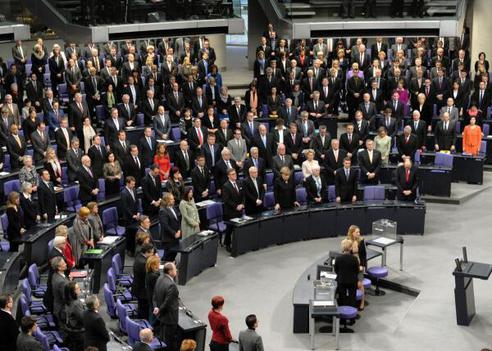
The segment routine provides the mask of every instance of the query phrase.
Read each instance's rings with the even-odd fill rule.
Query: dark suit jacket
[[[188,140],[190,148],[190,149],[194,151],[199,149],[200,147],[199,139],[195,127],[192,127],[188,132]],[[200,130],[201,130],[203,140],[203,144],[202,145],[206,143],[207,142],[207,138],[208,132],[206,128],[202,126]]]
[[[57,146],[57,155],[60,160],[65,160],[67,150],[71,147],[68,145],[64,134],[63,133],[61,128],[60,128],[56,130],[55,135],[55,139]],[[73,136],[72,132],[71,130],[67,128],[67,131],[69,140],[71,140]]]
[[[84,348],[87,348],[89,346],[97,347],[99,351],[107,351],[106,345],[110,340],[109,334],[104,321],[100,314],[94,311],[88,310],[84,312],[83,321],[85,331],[84,340]]]
[[[354,195],[356,195],[357,189],[357,182],[356,171],[351,167],[348,179],[345,174],[345,169],[342,167],[337,170],[335,176],[335,190],[336,196],[341,198],[341,202],[351,202]]]
[[[265,175],[267,166],[265,160],[260,157],[257,160],[258,176],[263,182],[265,179]],[[248,171],[250,167],[255,166],[254,163],[253,159],[254,158],[250,157],[244,160],[243,167],[243,172],[245,175],[249,175]]]
[[[334,183],[335,175],[334,177],[334,172],[338,169],[342,167],[343,167],[343,160],[346,156],[347,152],[343,149],[339,149],[338,154],[338,159],[335,159],[335,155],[333,149],[329,149],[325,154],[325,157],[323,163],[327,176],[327,180],[332,184]]]
[[[190,173],[194,166],[194,154],[195,153],[190,150],[189,149],[187,153],[188,155],[188,167],[185,158],[182,151],[178,149],[173,156],[172,160],[175,166],[179,168],[183,177],[184,178],[188,178],[190,175]]]
[[[173,214],[169,208],[165,207],[160,209],[159,214],[159,221],[161,228],[161,238],[162,242],[167,243],[171,245],[178,242],[180,240],[176,238],[175,239],[175,235],[178,230],[180,230],[180,220],[178,210],[174,209],[176,216],[176,218]]]
[[[32,336],[22,332],[18,335],[16,343],[17,351],[43,351],[43,349],[40,343]],[[15,350],[16,348],[15,347],[11,350]]]
[[[353,122],[354,128],[354,133],[358,134],[359,138],[359,140],[361,140],[365,142],[369,134],[370,128],[370,122],[366,120],[363,119],[361,122],[361,125],[360,129],[359,129],[357,121],[355,121]]]
[[[281,156],[277,155],[272,158],[272,169],[274,173],[275,177],[281,176],[280,175],[280,169],[285,166],[289,168],[292,171],[294,167],[294,164],[291,156],[286,154],[285,156],[284,154],[284,162],[281,161]]]
[[[353,141],[349,142],[348,134],[347,133],[343,133],[340,137],[340,148],[345,150],[347,153],[351,153],[352,155],[352,161],[356,160],[356,155],[359,148],[359,136],[354,129],[354,133],[352,135],[352,140]]]
[[[118,105],[118,109],[120,118],[123,118],[125,122],[132,121],[134,126],[136,119],[136,111],[135,106],[131,101],[128,105],[130,112],[130,114],[123,103],[119,104]]]
[[[225,162],[221,157],[217,162],[213,171],[214,171],[214,179],[216,188],[218,189],[222,188],[223,184],[227,182],[227,166]],[[230,162],[231,166],[236,169],[236,172],[239,172],[239,168],[234,160],[231,157]]]
[[[123,225],[128,225],[134,222],[133,216],[138,213],[137,202],[137,198],[136,189],[134,189],[135,200],[131,194],[125,186],[121,192],[121,199],[119,209],[120,223]]]
[[[175,283],[168,275],[161,275],[158,279],[156,283],[153,298],[153,305],[159,309],[159,313],[157,317],[160,323],[166,325],[177,325],[178,321],[179,301],[179,292]]]
[[[157,201],[161,198],[162,194],[161,180],[159,176],[153,177],[149,172],[142,180],[142,199],[143,213],[147,215],[156,215],[160,209],[152,204],[151,205],[152,201]],[[152,181],[152,176],[155,181],[156,182]]]
[[[273,153],[272,150],[273,139],[271,134],[267,134],[265,140],[265,145],[260,135],[256,135],[256,136],[253,141],[253,145],[259,148],[259,157],[265,160],[267,169],[268,168],[270,168],[272,164]]]
[[[100,145],[100,151],[98,151],[95,145],[93,145],[89,148],[88,153],[89,158],[90,156],[91,162],[91,166],[93,174],[95,178],[102,178],[103,176],[103,168],[104,164],[106,161],[106,148]]]
[[[390,108],[392,111],[392,117],[397,119],[397,121],[400,121],[403,117],[404,113],[404,109],[403,104],[399,101],[398,101],[396,109],[395,108],[393,101],[392,100],[387,103],[386,108]]]
[[[140,186],[141,180],[145,175],[145,165],[144,165],[140,156],[137,156],[139,161],[140,161],[140,167],[133,157],[134,156],[128,155],[126,161],[123,165],[123,171],[125,175],[125,177],[129,176],[133,176],[135,178],[137,187]]]
[[[265,189],[262,183],[262,178],[258,177],[257,180],[258,191],[257,191],[252,179],[248,175],[243,182],[243,187],[245,210],[246,214],[254,214],[262,212],[265,208],[264,209],[263,202],[259,207],[256,203],[257,199],[263,201],[264,193],[265,193]]]
[[[206,161],[206,165],[211,171],[219,161],[221,158],[221,151],[223,147],[222,145],[218,144],[214,144],[213,149],[214,160],[213,158],[212,160],[212,153],[209,144],[205,143],[199,150],[205,157]],[[212,164],[212,162],[213,161],[216,163]]]
[[[407,143],[404,134],[403,134],[397,137],[397,148],[400,156],[407,155],[405,156],[410,156],[412,160],[414,159],[415,151],[417,150],[418,146],[418,139],[416,135],[410,134],[409,138]]]
[[[224,133],[223,129],[220,128],[216,133],[216,142],[224,147],[226,147],[228,143],[228,141],[232,139],[233,137],[233,133],[231,129],[227,129],[226,133]]]
[[[20,194],[20,204],[23,214],[23,218],[24,226],[28,229],[36,225],[36,220],[37,215],[39,215],[38,205],[37,200],[36,202],[31,195],[30,199],[25,198],[23,194]]]
[[[398,189],[397,198],[402,201],[414,201],[416,197],[416,192],[418,185],[417,167],[411,167],[408,182],[406,178],[406,172],[405,167],[399,166],[395,173],[395,183]],[[410,190],[413,192],[408,196],[404,195],[403,192],[405,190]]]
[[[78,150],[77,156],[74,151],[71,147],[67,152],[66,154],[67,168],[68,177],[70,182],[74,182],[76,180],[77,174],[78,171],[82,164],[81,159],[83,155],[83,151],[79,148]]]
[[[22,167],[22,163],[23,162],[19,161],[19,157],[21,157],[25,155],[26,148],[26,144],[24,139],[23,137],[19,135],[19,137],[21,141],[21,146],[20,146],[12,135],[9,135],[8,139],[7,140],[7,151],[10,155],[10,159],[11,167],[12,171],[18,170]]]
[[[124,149],[119,140],[114,143],[111,147],[117,159],[120,163],[121,166],[123,167],[127,160],[129,153],[129,149],[130,143],[127,139],[125,142],[126,148],[125,147]]]
[[[299,131],[295,134],[295,138],[292,137],[291,133],[288,133],[284,139],[285,144],[286,148],[286,151],[288,154],[297,153],[299,154],[303,149],[302,137],[300,132]]]
[[[237,191],[229,180],[226,180],[222,187],[222,198],[224,206],[224,218],[226,220],[242,216],[242,212],[237,210],[237,206],[244,203],[244,190],[241,183],[239,181],[235,181],[239,191]]]
[[[93,169],[91,170],[94,177],[91,176],[82,165],[77,173],[77,177],[79,181],[79,199],[84,205],[91,201],[96,201],[97,196],[90,193],[95,189],[98,188],[98,182],[97,178],[95,178]]]
[[[181,92],[178,95],[178,100],[175,99],[174,93],[170,93],[167,100],[169,109],[169,115],[171,119],[171,121],[176,122],[180,119],[177,115],[176,117],[176,112],[178,111],[182,112],[185,106],[184,102],[184,98]]]
[[[413,120],[409,120],[407,124],[408,125],[412,128],[412,134],[414,134],[417,136],[417,140],[418,142],[416,147],[421,148],[426,145],[427,131],[427,124],[424,120],[419,120],[417,129],[415,129],[415,123]]]
[[[144,343],[140,341],[138,341],[138,342],[134,344],[132,348],[133,350],[134,351],[151,351],[153,350],[149,345]]]
[[[359,262],[356,257],[350,254],[343,254],[335,258],[335,272],[337,275],[337,283],[340,285],[352,285],[356,286],[358,280],[359,266]]]
[[[10,314],[0,309],[0,327],[2,331],[0,335],[0,349],[5,350],[16,350],[16,343],[17,337],[19,333],[19,328],[14,317]]]
[[[455,122],[449,121],[447,130],[444,130],[444,125],[443,121],[439,121],[435,129],[435,143],[439,145],[439,150],[450,150],[451,146],[455,145],[456,139],[456,133]]]
[[[54,189],[50,189],[43,181],[40,181],[38,188],[38,203],[40,216],[41,215],[47,214],[49,220],[54,219],[56,212],[56,206],[57,202],[56,195]]]
[[[231,105],[228,110],[230,122],[232,126],[234,126],[238,123],[240,123],[244,122],[247,111],[246,106],[242,104],[241,103],[238,115],[237,109],[235,105]]]
[[[155,97],[153,100],[153,105],[154,107],[152,108],[148,98],[144,98],[142,102],[142,108],[138,108],[143,112],[144,116],[144,122],[146,126],[148,126],[152,124],[153,116],[157,115],[157,111],[160,104],[158,100]]]
[[[318,197],[318,191],[314,177],[312,175],[308,177],[307,177],[304,183],[304,184],[307,194],[308,203],[310,204],[314,204],[316,203],[314,199]],[[321,188],[319,192],[319,197],[323,198],[322,199],[322,203],[324,202],[327,196],[327,185],[326,181],[324,181],[323,177],[320,176]]]
[[[34,157],[33,157],[36,164],[37,164],[44,159],[44,155],[43,154],[46,150],[50,144],[50,140],[48,134],[48,133],[45,129],[44,133],[44,137],[42,141],[41,137],[38,131],[37,130],[31,134],[31,140],[34,151]]]
[[[146,263],[147,259],[142,252],[138,252],[140,253],[136,253],[133,266],[133,278],[134,276],[132,287],[132,295],[139,299],[147,299],[147,294],[145,285],[146,269]]]
[[[107,144],[112,146],[117,140],[118,142],[118,132],[124,128],[125,126],[125,122],[123,118],[118,118],[118,121],[119,127],[118,129],[112,118],[108,118],[105,123],[105,136],[106,142]]]
[[[380,119],[378,127],[384,126],[387,130],[387,134],[391,137],[394,137],[392,136],[396,135],[398,129],[396,119],[391,117],[389,121],[389,123],[387,123],[385,118]]]
[[[140,158],[144,166],[147,167],[152,164],[156,148],[157,148],[157,142],[155,138],[151,136],[151,139],[152,149],[151,149],[149,144],[144,136],[142,136],[139,140],[139,145],[138,145],[140,156]]]
[[[364,181],[367,180],[367,173],[375,173],[376,177],[371,180],[377,181],[381,165],[381,152],[374,149],[373,151],[372,164],[369,159],[369,154],[367,150],[364,150],[358,153],[358,161],[361,172],[361,177]]]
[[[200,171],[198,167],[193,168],[191,172],[191,179],[194,190],[193,193],[195,201],[198,202],[206,199],[202,197],[202,194],[205,190],[210,189],[210,184],[211,180],[209,168],[205,166],[204,168],[203,175]]]

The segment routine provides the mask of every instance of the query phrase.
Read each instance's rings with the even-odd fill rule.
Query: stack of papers
[[[0,176],[5,176],[11,174],[8,172],[2,171],[1,173],[0,171]]]
[[[196,203],[196,206],[201,208],[202,207],[206,207],[210,205],[216,203],[212,200],[206,200]]]
[[[335,306],[335,305],[334,301],[322,300],[318,301],[313,301],[313,306],[318,307],[328,307]]]
[[[169,140],[159,139],[156,141],[159,143],[163,143],[168,144],[173,143],[173,140]]]
[[[372,240],[372,241],[383,245],[388,245],[396,242],[396,240],[384,237],[381,237],[377,238]]]
[[[97,243],[104,245],[109,245],[113,244],[117,239],[118,241],[118,236],[105,236],[102,240]]]
[[[75,271],[71,271],[69,275],[72,278],[83,278],[87,277],[88,272],[86,271],[88,270],[77,270]]]
[[[198,233],[197,234],[197,235],[201,236],[205,236],[204,237],[214,233],[214,231],[210,230],[205,230],[203,231],[202,231]]]

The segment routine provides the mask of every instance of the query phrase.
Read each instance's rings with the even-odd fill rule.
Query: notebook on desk
[[[92,255],[98,255],[102,253],[103,253],[103,249],[100,249],[96,248],[94,249],[90,249],[86,250],[85,254]]]

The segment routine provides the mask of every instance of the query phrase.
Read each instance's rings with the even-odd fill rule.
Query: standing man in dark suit
[[[364,119],[362,111],[358,110],[355,114],[355,121],[353,122],[354,126],[354,133],[358,134],[359,138],[359,144],[361,147],[367,138],[368,138],[370,129],[370,122]]]
[[[189,149],[188,142],[185,140],[181,140],[179,144],[179,148],[176,152],[173,158],[174,164],[177,168],[178,167],[184,179],[189,177],[192,169],[194,165],[194,157],[193,153]]]
[[[126,133],[123,129],[118,132],[118,138],[116,142],[112,145],[111,146],[116,157],[122,167],[123,167],[129,156],[130,150],[130,144],[126,139]]]
[[[36,166],[41,165],[44,161],[46,151],[50,143],[49,135],[45,129],[46,127],[44,121],[38,121],[37,125],[37,129],[31,135],[31,140],[34,151],[34,156],[33,156]]]
[[[132,295],[137,298],[138,304],[138,309],[137,314],[138,318],[143,319],[147,319],[149,314],[149,302],[147,298],[147,293],[145,281],[146,275],[146,266],[147,258],[154,254],[154,246],[150,243],[144,243],[139,252],[135,256],[133,267],[133,274]]]
[[[418,141],[417,136],[414,135],[410,126],[406,125],[404,129],[402,134],[397,138],[397,147],[400,157],[404,158],[409,157],[413,160],[415,156],[415,152],[417,151],[418,147]]]
[[[23,222],[26,230],[36,225],[40,221],[39,208],[37,201],[32,197],[33,188],[32,184],[28,182],[23,182],[21,185],[20,204],[23,214]]]
[[[353,63],[352,68],[353,76],[347,80],[347,106],[349,110],[349,120],[353,120],[355,112],[359,105],[362,101],[362,96],[365,90],[365,85],[363,80],[358,76],[359,72],[359,67],[357,63]]]
[[[64,117],[60,122],[60,127],[55,132],[55,139],[57,146],[57,155],[60,160],[66,160],[66,154],[71,145],[71,140],[73,136],[72,132],[68,127],[68,119]]]
[[[168,140],[170,135],[171,129],[171,121],[168,115],[165,114],[165,111],[164,106],[160,105],[157,109],[157,112],[153,120],[153,124],[154,130],[158,139],[167,140]]]
[[[157,216],[161,202],[162,191],[161,180],[159,176],[160,172],[159,164],[152,164],[149,171],[142,181],[142,199],[143,213],[148,216]]]
[[[236,127],[236,128],[241,127],[241,123],[243,123],[245,119],[247,112],[246,106],[245,105],[241,103],[241,98],[239,97],[235,97],[234,100],[234,104],[230,106],[228,111],[230,119],[232,125]]]
[[[303,149],[303,143],[301,134],[298,131],[297,125],[294,121],[289,126],[289,132],[286,136],[285,141],[286,152],[291,155],[292,159],[295,164],[301,164],[301,156]]]
[[[63,83],[64,81],[65,64],[60,51],[60,47],[58,44],[54,44],[53,49],[53,54],[48,60],[49,69],[50,73],[51,87],[56,95],[58,91],[57,89],[58,85]]]
[[[96,177],[95,177],[91,168],[91,160],[89,156],[85,155],[81,158],[82,165],[77,173],[77,177],[79,181],[79,199],[84,206],[89,202],[93,201],[97,201],[97,195],[99,191],[98,186],[98,181]]]
[[[10,295],[6,294],[0,296],[0,329],[2,332],[0,335],[0,349],[5,350],[15,350],[17,337],[19,333],[19,328],[15,319],[13,316],[13,300]]]
[[[11,169],[12,172],[16,171],[20,169],[22,164],[26,149],[26,143],[23,137],[19,135],[19,127],[13,123],[10,128],[10,134],[7,140],[7,151],[10,155],[10,159]]]
[[[170,248],[177,244],[181,238],[180,219],[177,210],[174,208],[175,204],[175,200],[172,193],[166,192],[163,196],[159,213],[159,221],[161,229],[161,239],[165,253],[164,261],[170,262],[174,262],[177,252],[170,252]]]
[[[265,187],[262,180],[258,175],[258,169],[254,166],[250,166],[252,167],[246,168],[249,176],[244,179],[243,186],[244,198],[245,212],[247,215],[256,214],[264,211],[263,199],[265,192]]]
[[[193,152],[198,151],[202,145],[206,143],[207,139],[208,132],[206,128],[202,126],[201,121],[199,118],[195,118],[193,122],[193,126],[188,132],[188,140],[190,147]]]
[[[272,161],[273,155],[272,148],[273,140],[271,134],[268,135],[266,125],[260,124],[258,128],[258,136],[257,134],[253,141],[254,146],[258,148],[259,152],[259,157],[265,160],[267,169],[272,166]]]
[[[152,124],[154,117],[158,112],[159,103],[158,99],[154,98],[154,91],[150,90],[147,90],[146,97],[147,98],[143,100],[142,105],[141,111],[143,112],[144,116],[144,122],[145,126],[148,126],[153,125]]]
[[[246,159],[245,160],[243,164],[243,170],[245,171],[249,170],[250,167],[256,167],[258,171],[258,176],[261,180],[261,182],[265,182],[266,167],[267,169],[265,160],[259,157],[259,151],[257,147],[252,147],[250,150],[250,157]]]
[[[351,159],[347,156],[343,161],[343,167],[337,170],[335,176],[335,184],[336,202],[341,203],[353,202],[357,201],[356,190],[357,192],[357,181],[356,172],[351,167]]]
[[[139,151],[137,145],[130,145],[130,153],[127,158],[126,162],[124,162],[123,169],[125,176],[132,176],[136,182],[136,186],[139,187],[142,179],[145,174],[145,167],[139,155]]]
[[[243,209],[245,208],[244,203],[244,192],[240,184],[238,184],[237,178],[237,174],[236,169],[230,167],[227,171],[227,181],[223,184],[222,191],[222,198],[224,206],[224,220],[229,220],[233,218],[241,217]],[[227,226],[224,244],[229,252],[231,251],[231,241],[233,228],[231,225],[227,225]]]
[[[389,101],[386,107],[387,109],[391,109],[391,114],[395,119],[396,117],[397,125],[399,125],[399,122],[403,119],[404,115],[404,108],[403,104],[399,101],[399,93],[395,91],[396,92],[393,92],[391,101]]]
[[[315,151],[316,158],[319,162],[323,162],[326,153],[330,147],[331,137],[325,125],[321,125],[319,128],[319,133],[314,136],[311,141],[310,147]]]
[[[263,345],[262,338],[256,331],[258,327],[258,323],[256,315],[252,314],[247,316],[245,320],[247,327],[247,329],[240,332],[238,337],[239,345],[239,349],[242,351],[264,351]]]
[[[418,149],[426,150],[427,129],[427,125],[426,122],[420,119],[420,113],[418,110],[414,110],[412,114],[412,120],[407,123],[411,127],[412,131],[412,135],[413,134],[417,136],[417,145]]]
[[[193,193],[195,202],[199,202],[208,199],[211,179],[210,176],[210,171],[208,167],[206,167],[206,161],[204,155],[199,155],[196,160],[196,166],[191,172],[191,179],[194,190]]]
[[[449,113],[446,112],[442,114],[441,121],[438,122],[435,131],[435,151],[455,151],[456,133],[455,122],[450,121]]]
[[[125,186],[121,192],[121,198],[119,211],[120,217],[120,223],[124,226],[128,226],[136,223],[140,216],[137,205],[137,197],[135,188],[136,182],[135,178],[131,176],[126,176],[125,182]]]
[[[171,262],[164,263],[163,274],[157,280],[153,296],[153,313],[159,322],[157,329],[160,339],[164,341],[169,351],[177,351],[178,349],[176,337],[177,333],[179,304],[179,292],[174,280],[177,274],[177,270],[175,264]]]
[[[381,165],[382,159],[381,152],[374,149],[374,143],[372,139],[366,139],[366,149],[358,153],[358,158],[361,174],[362,182],[366,184],[370,184],[374,185],[379,183],[379,173]]]
[[[339,139],[331,139],[331,148],[326,152],[324,156],[323,163],[325,169],[327,182],[329,185],[333,185],[335,182],[335,178],[336,170],[343,167],[343,161],[347,154],[345,150],[339,148]]]
[[[288,167],[292,172],[294,168],[294,164],[291,156],[287,154],[286,153],[286,148],[284,144],[279,144],[277,150],[277,155],[273,157],[272,162],[272,169],[274,173],[275,178],[276,177],[280,176],[280,170],[284,167]]]
[[[220,127],[216,132],[215,134],[217,143],[222,147],[226,147],[228,143],[233,137],[233,131],[229,128],[229,124],[227,120],[228,119],[223,119],[220,123],[219,127]]]
[[[57,201],[55,191],[53,185],[50,181],[50,175],[47,169],[43,169],[40,173],[40,180],[39,185],[37,191],[38,195],[38,199],[39,213],[43,220],[49,221],[53,220],[58,211],[57,206]]]
[[[386,128],[388,136],[392,137],[396,135],[398,129],[396,119],[392,117],[392,111],[390,108],[386,108],[384,112],[384,117],[380,120],[378,128],[382,126]]]
[[[179,86],[177,82],[173,84],[171,95],[170,93],[168,97],[169,116],[173,123],[178,123],[185,106],[184,102],[184,98],[182,94],[179,90]]]
[[[224,148],[221,152],[221,159],[217,163],[213,171],[214,173],[214,179],[215,185],[219,192],[223,185],[227,182],[228,176],[228,169],[234,169],[239,172],[239,168],[236,163],[234,159],[231,158],[231,153],[228,148]]]
[[[67,268],[67,265],[63,257],[54,257],[50,262],[51,268],[53,272],[51,282],[53,298],[53,313],[59,323],[63,323],[63,315],[65,303],[65,286],[68,282],[65,272]]]
[[[253,112],[248,112],[246,115],[246,119],[241,125],[242,135],[243,135],[247,145],[249,149],[253,146],[254,138],[258,135],[258,131],[259,123],[260,122],[254,121],[254,116]]]
[[[80,93],[76,93],[74,97],[74,101],[69,105],[69,111],[68,116],[70,129],[76,134],[79,140],[83,140],[83,121],[85,117],[89,117],[89,110],[86,104],[82,100],[82,96]]]
[[[156,138],[152,136],[152,127],[145,127],[144,130],[143,136],[139,139],[139,143],[138,147],[140,151],[140,155],[143,165],[147,167],[152,164],[155,153],[157,147],[157,143]]]
[[[107,351],[106,344],[110,341],[110,337],[103,319],[99,313],[100,303],[97,295],[91,295],[86,298],[86,305],[87,309],[84,313],[83,318],[83,322],[85,331],[84,340],[84,348],[91,346],[96,348],[100,351]]]
[[[354,125],[349,123],[346,127],[346,133],[341,134],[339,143],[341,148],[347,152],[347,157],[351,158],[354,163],[358,162],[357,161],[357,154],[358,150],[361,145],[359,135],[354,132]]]
[[[209,170],[212,171],[214,170],[215,166],[220,159],[221,152],[223,147],[219,144],[216,144],[216,135],[212,133],[207,135],[207,142],[203,145],[201,147],[198,151],[204,155],[206,161],[206,165]]]
[[[378,37],[377,36],[376,41],[371,47],[371,59],[373,60],[378,58],[378,55],[380,51],[382,51],[386,53],[388,48],[387,44],[383,42],[383,38],[382,37]]]
[[[307,194],[307,200],[310,205],[317,205],[323,203],[325,200],[327,192],[327,184],[320,175],[320,166],[315,166],[312,170],[312,174],[306,178],[304,186],[305,186]]]
[[[118,113],[120,117],[124,119],[125,126],[132,126],[136,124],[136,116],[137,114],[135,106],[130,100],[130,95],[125,93],[122,97],[122,101],[121,105],[118,106]]]
[[[108,145],[113,146],[116,141],[118,137],[118,132],[126,127],[125,126],[124,119],[119,117],[118,108],[111,108],[110,118],[106,119],[105,124],[105,139]]]
[[[70,182],[74,182],[76,180],[78,171],[82,165],[82,161],[83,151],[79,147],[79,141],[77,137],[73,137],[71,141],[71,145],[66,154],[67,168],[68,178]]]
[[[43,98],[43,83],[38,81],[37,79],[37,75],[35,73],[31,73],[31,78],[26,85],[26,91],[27,97],[31,102],[33,106],[35,106],[37,111],[41,111],[41,104],[40,106],[41,101]]]
[[[103,167],[107,157],[106,148],[101,145],[101,137],[98,135],[94,135],[92,139],[92,145],[88,151],[88,155],[90,158],[94,177],[98,179],[103,177]]]
[[[403,166],[399,166],[396,171],[396,180],[395,180],[398,191],[397,198],[401,201],[415,201],[418,184],[417,168],[412,165],[412,161],[408,157],[404,159]]]

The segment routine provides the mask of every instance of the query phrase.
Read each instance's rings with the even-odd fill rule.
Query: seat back
[[[39,272],[36,264],[34,263],[30,265],[28,269],[28,279],[31,286],[31,287],[35,289],[39,285],[40,279]]]
[[[27,299],[24,293],[21,293],[21,295],[19,299],[19,303],[21,308],[21,310],[24,316],[30,315],[29,305],[27,301]]]
[[[266,208],[270,209],[274,207],[275,205],[274,193],[270,191],[271,192],[266,192],[264,196],[264,204]]]
[[[179,127],[175,127],[171,128],[171,137],[175,142],[179,142],[181,139],[181,131]]]
[[[39,327],[38,327],[34,333],[33,336],[38,340],[42,347],[44,351],[51,351],[51,350],[47,336],[43,333]]]
[[[328,188],[328,201],[331,202],[335,202],[336,200],[336,195],[335,186],[333,185],[329,185]]]
[[[27,278],[26,278],[24,279],[23,279],[21,284],[22,286],[22,293],[23,291],[29,306],[32,302],[32,291],[31,287]]]
[[[206,207],[206,216],[207,220],[215,222],[222,220],[223,213],[222,204],[222,203],[216,202]]]
[[[107,282],[108,286],[113,294],[116,292],[116,278],[114,274],[114,272],[112,268],[109,268],[107,274]]]
[[[132,347],[135,343],[135,342],[139,340],[140,325],[134,321],[132,320],[127,316],[126,319],[126,323],[128,338],[128,342]]]
[[[298,201],[301,205],[307,203],[307,193],[305,188],[304,187],[300,187],[296,189],[296,195],[297,203]]]
[[[364,189],[364,199],[365,201],[370,200],[384,200],[385,198],[385,189],[384,185],[378,185],[374,186],[365,186]]]
[[[483,134],[485,137],[489,135],[490,129],[490,125],[488,123],[484,123],[482,127],[482,130]]]
[[[374,187],[372,186],[365,186],[364,189],[364,201],[373,200],[374,198]]]
[[[121,274],[123,270],[121,258],[119,252],[112,257],[112,267],[116,275]]]
[[[268,173],[267,173],[265,177],[265,181],[267,185],[267,188],[270,189],[273,187],[274,175],[274,173],[272,172]]]
[[[115,318],[116,316],[116,310],[115,303],[113,297],[113,295],[107,283],[105,283],[103,287],[104,296],[107,308],[108,313],[111,318]]]
[[[127,314],[125,306],[121,303],[120,299],[116,299],[116,313],[118,317],[119,323],[119,327],[120,331],[126,334],[127,334],[127,330],[126,321]]]
[[[484,154],[486,154],[487,150],[487,142],[486,140],[482,140],[480,146],[479,153]]]
[[[295,170],[294,175],[295,184],[298,185],[302,184],[303,180],[304,180],[304,176],[302,172],[303,171],[296,171]]]
[[[111,207],[104,210],[103,209],[102,216],[102,221],[104,226],[108,228],[116,228],[116,227],[118,223],[118,215],[117,208],[115,207]]]
[[[20,192],[20,181],[17,179],[13,179],[15,180],[10,180],[4,183],[4,194],[6,198],[12,191]]]
[[[6,213],[0,215],[0,219],[2,227],[2,231],[5,238],[7,238],[7,231],[9,223],[8,222],[8,218]]]
[[[435,163],[434,161],[435,166],[443,167],[447,167],[452,168],[453,166],[453,155],[449,154],[442,153],[438,152],[440,153],[436,153],[435,158]]]

